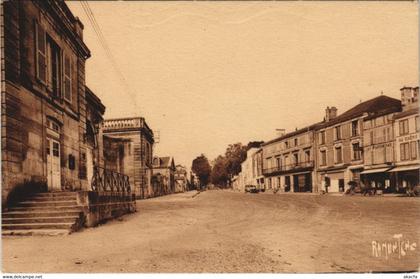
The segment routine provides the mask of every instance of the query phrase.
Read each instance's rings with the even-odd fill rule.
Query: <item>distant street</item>
[[[418,270],[420,259],[420,220],[418,216],[420,209],[420,199],[400,197],[352,197],[298,194],[248,194],[215,190],[201,193],[193,197],[193,192],[137,201],[138,212],[95,228],[86,229],[68,236],[44,237],[35,236],[3,238],[3,272],[9,272],[177,272],[353,272]],[[406,249],[405,256],[397,249],[387,255],[373,255],[372,240],[380,244],[385,243],[394,243],[396,234],[402,234],[399,240],[410,243],[412,250]]]

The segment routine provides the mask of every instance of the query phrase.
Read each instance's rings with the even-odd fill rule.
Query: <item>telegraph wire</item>
[[[119,78],[121,83],[125,89],[132,100],[135,107],[138,108],[138,106],[134,96],[131,91],[128,85],[124,76],[119,68],[113,55],[109,47],[101,29],[87,1],[80,1],[82,7],[97,37],[101,47],[103,48],[107,57],[110,61]]]

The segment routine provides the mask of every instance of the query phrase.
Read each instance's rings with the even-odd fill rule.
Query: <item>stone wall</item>
[[[136,201],[135,194],[131,193],[111,192],[78,191],[77,194],[77,201],[78,205],[83,207],[84,221],[84,226],[88,227],[92,227],[104,222],[107,220],[116,218],[125,214],[136,212]]]

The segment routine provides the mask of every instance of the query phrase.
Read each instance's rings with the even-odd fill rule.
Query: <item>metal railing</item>
[[[267,168],[263,169],[263,174],[269,174],[273,173],[290,171],[295,170],[299,170],[301,169],[314,167],[314,162],[312,161],[304,161],[306,162],[301,162],[285,165],[278,166],[270,168]]]
[[[91,184],[91,189],[94,191],[102,191],[119,192],[123,192],[130,193],[131,189],[129,180],[129,176],[100,167],[96,166],[94,168],[94,172]]]

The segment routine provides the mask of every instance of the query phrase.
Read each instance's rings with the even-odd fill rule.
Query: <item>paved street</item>
[[[349,272],[418,270],[420,259],[420,217],[420,199],[400,197],[352,197],[297,194],[246,194],[217,190],[204,192],[192,198],[192,193],[179,194],[137,202],[138,212],[110,222],[96,228],[86,229],[68,236],[44,237],[3,237],[3,272],[241,272]],[[376,257],[372,255],[372,240],[380,243],[393,242],[393,234],[403,234],[401,239],[416,243],[415,251],[407,251],[405,256],[399,256],[397,252],[391,253],[386,260],[385,255]]]

